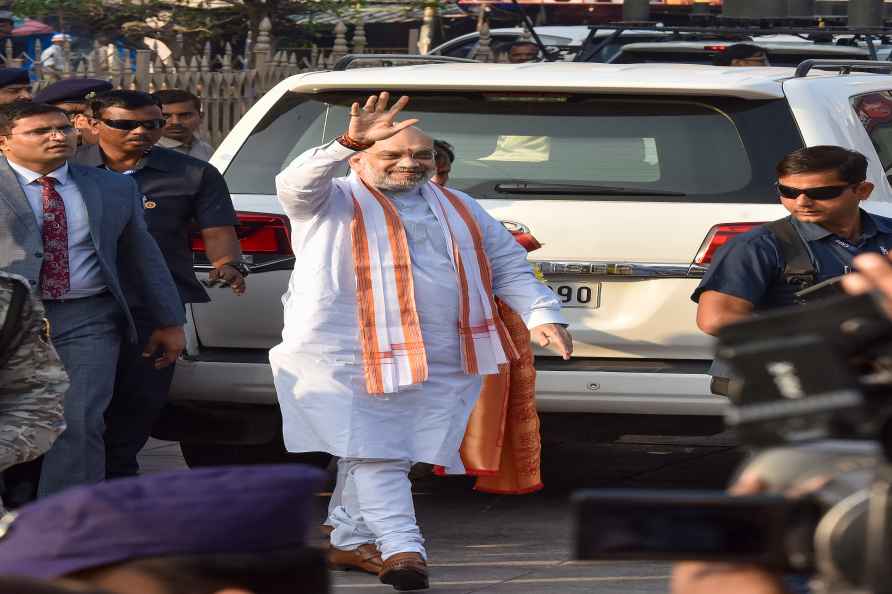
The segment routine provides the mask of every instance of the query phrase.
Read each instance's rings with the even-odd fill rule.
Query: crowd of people
[[[68,487],[139,473],[135,454],[142,448],[166,398],[177,358],[184,347],[184,304],[210,300],[193,273],[193,259],[189,244],[190,225],[197,224],[214,268],[210,277],[227,282],[238,295],[244,292],[246,271],[235,230],[237,220],[225,182],[215,167],[188,154],[202,153],[204,146],[195,136],[201,118],[187,118],[201,108],[198,98],[184,91],[165,91],[157,95],[114,89],[105,80],[69,79],[47,86],[31,99],[23,86],[0,110],[3,192],[5,199],[3,216],[9,233],[3,240],[2,271],[20,275],[42,299],[53,344],[70,378],[64,401],[66,428],[31,472],[11,472],[6,491],[14,502],[58,492]],[[0,69],[0,85],[20,87],[22,71]],[[166,131],[165,110],[173,110],[171,148],[156,146]]]
[[[230,536],[239,530],[228,524],[229,535],[171,547],[159,533],[164,516],[174,531],[176,513],[197,514],[189,489],[217,489],[214,473],[140,479],[137,458],[165,401],[177,359],[184,347],[184,304],[210,300],[194,274],[189,232],[196,225],[213,268],[209,276],[243,295],[249,270],[241,259],[234,209],[223,176],[206,161],[212,150],[196,134],[201,122],[200,100],[184,90],[166,90],[153,94],[111,88],[106,81],[76,78],[59,81],[32,95],[23,70],[0,69],[0,230],[0,288],[7,287],[5,320],[23,320],[8,328],[17,348],[2,373],[5,414],[0,419],[5,504],[16,510],[0,521],[0,546],[35,558],[27,563],[0,549],[0,572],[46,579],[84,577],[91,584],[128,594],[135,569],[119,566],[140,557],[106,537],[97,542],[94,561],[60,566],[49,551],[87,546],[58,531],[48,534],[41,515],[80,505],[97,513],[96,526],[71,526],[75,536],[100,528],[104,510],[126,519],[165,557],[181,552],[209,555],[278,550],[279,546],[260,524],[252,546]],[[455,152],[447,142],[435,141],[409,122],[395,122],[408,97],[389,107],[386,93],[354,106],[347,131],[336,140],[298,157],[276,180],[301,253],[286,300],[283,341],[270,355],[283,412],[285,443],[291,452],[326,452],[338,457],[338,477],[327,520],[330,565],[368,571],[399,591],[428,587],[424,541],[415,519],[408,472],[413,461],[436,465],[448,472],[463,472],[462,440],[487,376],[505,375],[531,338],[569,358],[572,346],[555,296],[532,274],[523,246],[469,197],[445,187]],[[211,583],[232,586],[204,568],[226,566],[220,558],[204,564],[185,558],[181,563],[139,563],[140,579],[190,567]],[[299,469],[269,469],[269,482],[312,481]],[[152,489],[171,488],[179,480],[184,488],[170,491],[168,510]],[[307,531],[288,534],[292,561]],[[504,407],[504,389],[484,398],[487,406]],[[248,469],[236,469],[240,476],[224,475],[231,485],[244,484]],[[41,379],[27,376],[42,356]],[[518,317],[510,333],[505,322],[508,309]],[[336,270],[339,277],[303,273],[309,270]],[[203,498],[203,513],[220,513]],[[345,166],[353,172],[348,178],[335,177]],[[402,432],[382,431],[385,426],[402,426]],[[307,592],[322,591],[303,579]],[[524,387],[532,405],[532,384]]]
[[[10,550],[51,558],[52,538],[65,539],[64,533],[40,525],[40,509],[53,518],[71,501],[89,506],[84,515],[95,519],[115,507],[133,523],[141,512],[111,503],[117,488],[132,506],[143,492],[155,513],[163,510],[157,495],[148,495],[151,482],[102,482],[109,478],[134,477],[140,472],[136,456],[145,443],[165,401],[176,361],[185,346],[185,304],[210,300],[194,273],[189,231],[197,227],[212,267],[209,280],[227,284],[235,294],[244,294],[248,270],[241,257],[235,212],[223,176],[207,162],[210,147],[197,137],[201,122],[201,100],[186,91],[166,90],[153,95],[114,88],[104,80],[76,78],[55,82],[32,95],[27,71],[0,68],[0,391],[0,470],[4,470],[2,497],[12,511],[0,519],[4,543],[26,536],[33,525],[32,540],[0,552],[1,573],[48,578],[109,564],[108,552],[122,548],[107,540],[88,545],[106,549],[95,564],[50,571],[14,558]],[[183,492],[168,491],[177,510],[195,506],[188,485],[203,489],[212,484],[199,473],[184,479]],[[305,470],[284,470],[273,479],[304,484]],[[92,490],[97,483],[116,485],[111,491]],[[82,536],[94,528],[70,526]],[[198,566],[195,580],[200,582],[206,572]],[[157,542],[148,529],[139,536]],[[291,489],[299,508],[299,490]]]

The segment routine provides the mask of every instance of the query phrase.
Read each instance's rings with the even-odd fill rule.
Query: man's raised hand
[[[389,92],[382,92],[378,95],[369,96],[363,108],[358,102],[352,104],[347,134],[352,140],[362,144],[369,144],[392,137],[402,130],[418,123],[419,119],[411,119],[400,122],[395,122],[396,116],[405,108],[409,101],[409,97],[403,96],[388,109]]]

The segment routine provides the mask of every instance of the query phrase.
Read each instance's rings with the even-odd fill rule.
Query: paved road
[[[589,486],[675,488],[722,486],[741,456],[729,438],[645,438],[630,436],[610,445],[550,440],[545,449],[546,490],[538,494],[518,497],[488,495],[474,492],[466,478],[431,478],[415,482],[417,513],[429,547],[432,582],[431,594],[505,593],[509,594],[574,593],[603,594],[646,594],[666,593],[670,566],[662,563],[614,562],[585,563],[570,561],[572,521],[568,498],[572,489]],[[373,577],[355,572],[334,572],[333,578],[335,594],[393,592]],[[146,471],[185,467],[176,444],[151,442],[141,456]],[[327,498],[319,496],[320,519]]]

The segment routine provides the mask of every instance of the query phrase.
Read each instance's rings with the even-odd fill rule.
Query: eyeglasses
[[[131,131],[136,129],[142,127],[148,130],[154,130],[163,128],[166,122],[164,119],[137,120],[121,119],[101,119],[100,121],[109,127],[118,130]]]
[[[9,136],[26,136],[35,138],[52,136],[56,134],[60,134],[67,136],[75,133],[75,128],[69,124],[64,126],[56,127],[40,128],[23,132],[15,132],[7,134]]]
[[[790,199],[794,199],[803,194],[805,194],[810,199],[819,201],[826,200],[831,200],[837,198],[850,188],[859,184],[836,185],[804,189],[792,187],[777,183],[777,188],[780,195],[785,198]]]

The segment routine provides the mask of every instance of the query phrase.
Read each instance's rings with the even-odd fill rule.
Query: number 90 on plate
[[[562,307],[571,308],[584,308],[595,309],[600,306],[600,301],[601,283],[548,282],[548,285],[555,293]]]

